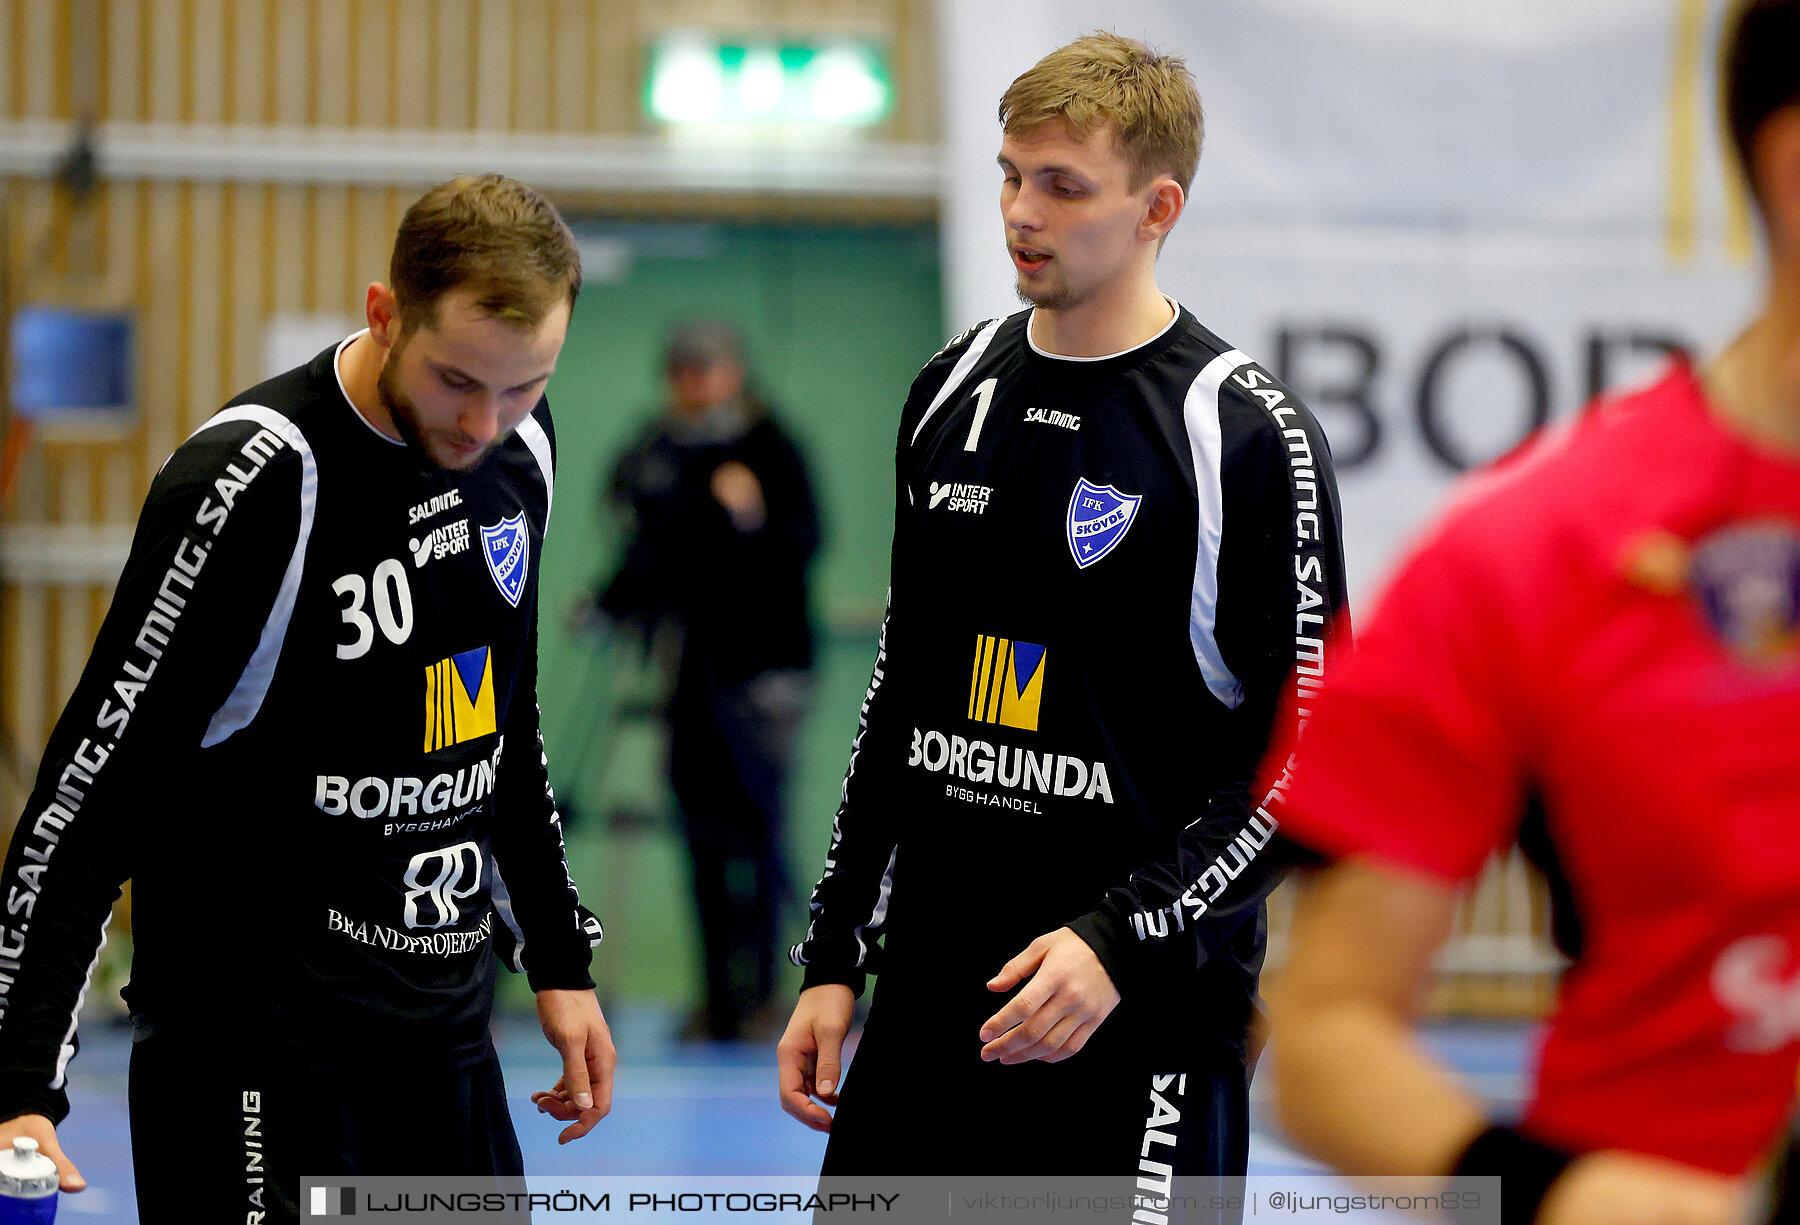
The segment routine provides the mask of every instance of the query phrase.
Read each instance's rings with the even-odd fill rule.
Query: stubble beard
[[[376,387],[378,395],[406,446],[417,456],[432,467],[446,471],[466,471],[479,465],[494,447],[486,448],[465,465],[452,466],[441,463],[431,454],[418,423],[418,416],[414,403],[399,390],[395,373],[400,351],[396,349],[389,353],[379,372]]]
[[[417,425],[417,416],[413,404],[399,390],[393,373],[400,351],[394,350],[389,353],[378,374],[377,389],[378,396],[404,442],[408,447],[429,461],[430,457]]]
[[[1091,293],[1078,293],[1065,285],[1057,288],[1047,288],[1035,291],[1028,288],[1022,278],[1015,281],[1015,292],[1021,302],[1039,309],[1052,312],[1065,311],[1081,305],[1091,297]]]

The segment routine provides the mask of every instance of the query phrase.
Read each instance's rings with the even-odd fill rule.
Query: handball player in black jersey
[[[1183,1176],[1244,1173],[1257,980],[1264,948],[1263,898],[1279,877],[1274,830],[1251,787],[1285,688],[1305,696],[1328,669],[1324,631],[1345,602],[1337,497],[1325,440],[1308,410],[1277,380],[1157,288],[1156,253],[1181,215],[1200,152],[1200,102],[1184,65],[1130,40],[1102,33],[1060,48],[1014,82],[1002,101],[998,174],[1005,243],[1028,311],[973,326],[925,365],[898,422],[896,519],[888,615],[807,935],[793,952],[805,985],[778,1051],[782,1106],[801,1123],[829,1133],[825,1175],[1116,1175],[1153,1203],[1181,1190]],[[871,973],[877,981],[867,1028],[841,1099],[842,1049],[855,998]]]
[[[365,329],[231,401],[173,453],[154,480],[116,593],[83,676],[55,729],[4,867],[6,977],[0,1030],[0,1144],[35,1135],[73,1192],[83,1180],[58,1143],[77,1013],[121,882],[133,880],[131,1127],[142,1220],[297,1221],[303,1175],[520,1175],[521,1159],[488,1029],[498,962],[529,975],[544,1031],[563,1059],[563,1078],[535,1099],[577,1138],[609,1110],[614,1051],[587,969],[600,924],[578,902],[547,780],[536,704],[536,581],[554,493],[554,436],[543,388],[555,367],[581,278],[575,241],[548,201],[525,185],[492,174],[442,183],[412,204],[398,230],[387,282],[368,287]]]

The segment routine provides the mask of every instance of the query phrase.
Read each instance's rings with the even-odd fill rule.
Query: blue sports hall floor
[[[772,1044],[679,1043],[670,1036],[676,1021],[666,1009],[644,1006],[619,1008],[610,1018],[621,1055],[612,1113],[588,1138],[563,1147],[555,1142],[560,1125],[535,1111],[528,1094],[552,1084],[561,1068],[529,1018],[502,1021],[495,1032],[527,1168],[532,1175],[807,1175],[817,1170],[825,1139],[787,1118],[776,1103]],[[61,1131],[64,1144],[89,1181],[88,1191],[61,1199],[59,1218],[70,1222],[93,1219],[130,1225],[138,1221],[132,1184],[125,1088],[130,1031],[122,1026],[83,1024],[81,1054],[70,1067],[72,1114]],[[1499,1111],[1510,1112],[1520,1099],[1532,1030],[1518,1025],[1445,1025],[1428,1031],[1428,1045]],[[1273,1128],[1267,1101],[1270,1071],[1262,1070],[1253,1091],[1252,1175],[1315,1174],[1320,1167],[1293,1149]]]

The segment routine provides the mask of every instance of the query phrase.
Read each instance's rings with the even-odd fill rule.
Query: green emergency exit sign
[[[808,44],[792,42],[726,42],[690,33],[669,35],[652,45],[644,104],[648,117],[668,125],[750,125],[777,128],[865,128],[881,123],[893,109],[891,79],[885,54],[873,43],[845,40]]]

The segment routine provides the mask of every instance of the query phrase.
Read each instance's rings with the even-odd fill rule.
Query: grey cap
[[[736,330],[724,322],[700,320],[680,324],[671,330],[665,350],[665,367],[669,369],[706,369],[725,360],[742,365],[742,345]]]

